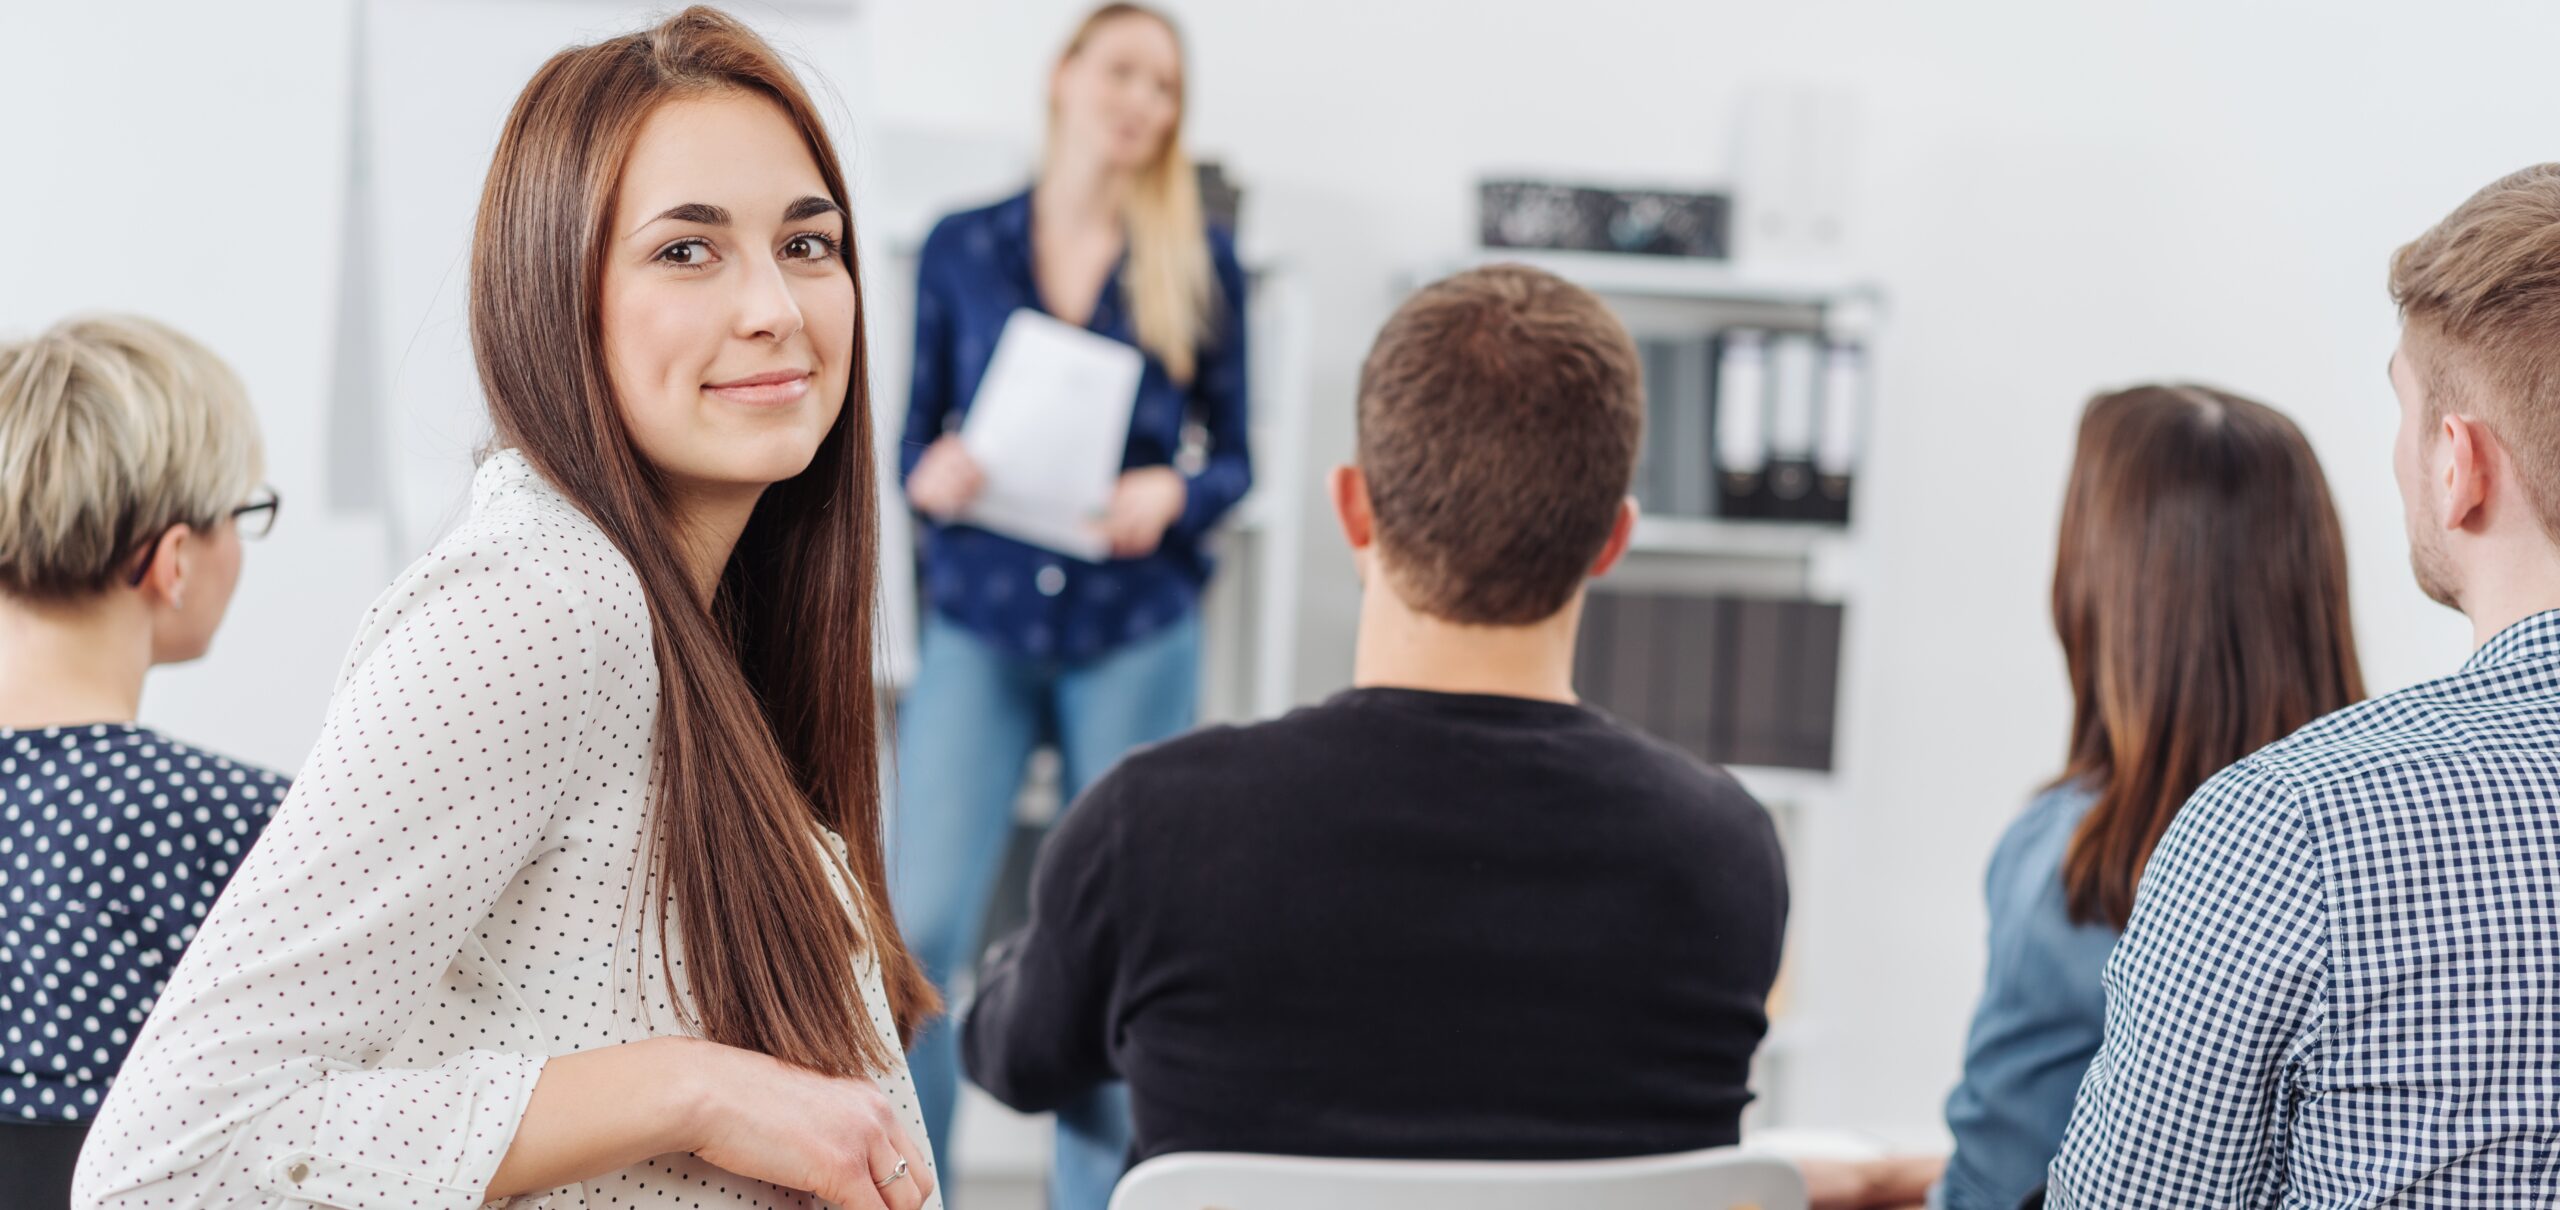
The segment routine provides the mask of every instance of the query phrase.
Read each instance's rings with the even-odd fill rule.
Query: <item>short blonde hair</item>
[[[0,495],[0,592],[44,601],[79,598],[110,587],[123,561],[171,524],[213,527],[255,490],[264,474],[262,444],[244,387],[232,370],[208,349],[165,325],[136,316],[102,315],[68,319],[38,337],[0,344],[0,466],[6,467],[7,487]]]
[[[2522,169],[2480,190],[2393,257],[2389,289],[2404,322],[2403,351],[2427,391],[2430,423],[2450,411],[2468,413],[2486,424],[2519,468],[2519,476],[2546,533],[2560,538],[2560,162]]]

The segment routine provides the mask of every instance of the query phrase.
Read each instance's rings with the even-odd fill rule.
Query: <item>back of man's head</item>
[[[2525,168],[2485,187],[2393,257],[2389,288],[2404,321],[2402,350],[2424,391],[2428,426],[2449,414],[2471,415],[2484,422],[2516,466],[2516,475],[2545,533],[2560,540],[2560,162]]]
[[[1638,356],[1626,329],[1593,294],[1552,275],[1514,264],[1463,272],[1425,288],[1404,303],[1381,331],[1364,365],[1359,388],[1357,457],[1370,499],[1376,543],[1393,589],[1413,610],[1467,626],[1522,626],[1549,618],[1570,602],[1607,544],[1633,477],[1642,430],[1643,403]]]

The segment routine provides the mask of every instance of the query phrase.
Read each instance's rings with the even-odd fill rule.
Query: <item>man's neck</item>
[[[1411,609],[1386,585],[1372,582],[1364,594],[1355,658],[1354,685],[1361,688],[1404,688],[1446,693],[1480,694],[1576,703],[1572,685],[1573,652],[1580,611],[1579,597],[1554,617],[1522,627],[1462,626]]]
[[[20,729],[135,720],[144,679],[151,664],[150,622],[114,600],[94,607],[41,605],[0,597],[0,727]]]
[[[2460,608],[2474,626],[2475,651],[2517,622],[2538,613],[2560,608],[2560,553],[2544,542],[2517,543],[2517,548],[2483,560],[2477,570],[2466,578]]]

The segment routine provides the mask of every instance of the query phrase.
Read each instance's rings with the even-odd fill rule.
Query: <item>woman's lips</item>
[[[807,393],[812,378],[807,372],[778,372],[751,376],[714,384],[706,384],[704,389],[712,395],[733,403],[749,406],[776,406],[796,402]]]

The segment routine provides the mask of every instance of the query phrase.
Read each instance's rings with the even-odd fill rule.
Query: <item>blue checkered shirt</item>
[[[2560,610],[2519,621],[2479,650],[2460,673],[2336,712],[2215,776],[2184,807],[2149,863],[2128,930],[2107,967],[2105,1042],[2084,1080],[2064,1144],[2050,1171],[2049,1206],[2354,1207],[2552,1206],[2560,1203],[2560,718]]]

